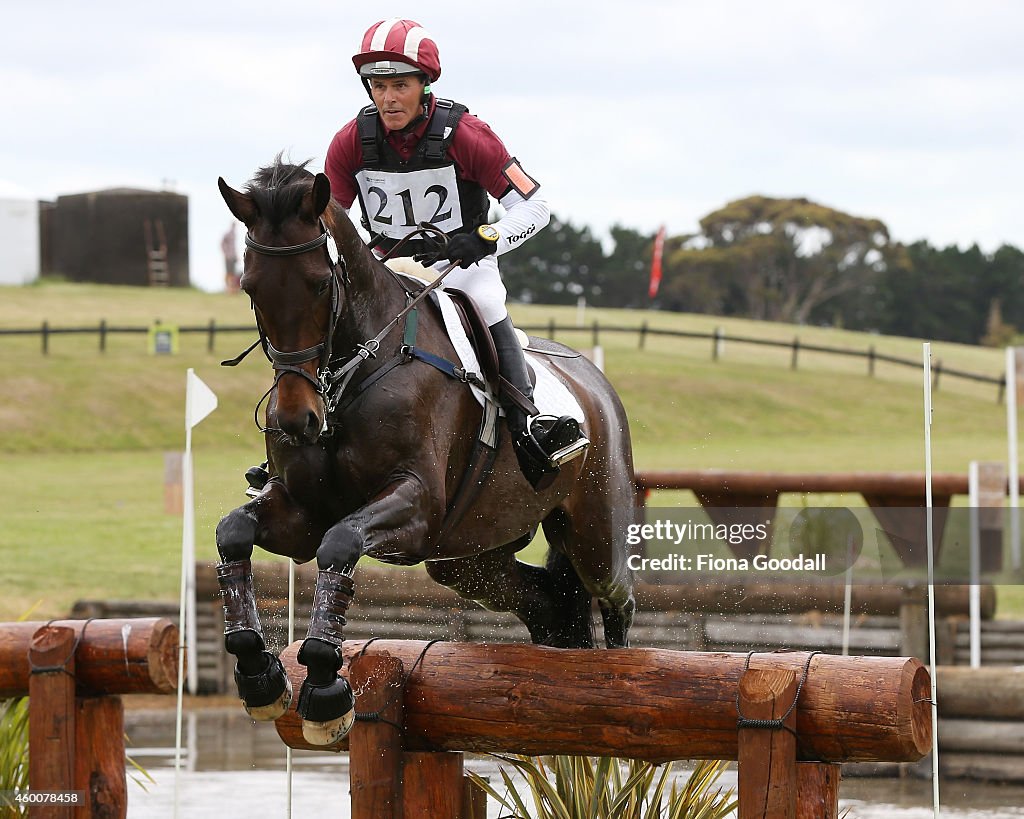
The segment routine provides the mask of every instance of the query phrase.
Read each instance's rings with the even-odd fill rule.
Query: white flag
[[[195,375],[193,369],[189,368],[187,372],[186,411],[186,429],[191,429],[218,407],[218,398],[212,391],[199,377]]]

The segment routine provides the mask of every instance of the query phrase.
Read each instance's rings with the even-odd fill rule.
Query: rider
[[[450,235],[442,258],[428,240],[415,238],[407,240],[395,254],[429,262],[439,271],[446,267],[443,258],[459,262],[443,282],[466,292],[473,298],[490,328],[498,354],[500,373],[526,400],[503,388],[500,398],[521,468],[534,485],[549,481],[561,462],[582,452],[585,444],[576,421],[568,416],[531,425],[533,391],[525,358],[505,305],[506,291],[499,273],[497,256],[517,247],[549,223],[549,206],[538,193],[541,184],[527,174],[490,127],[460,104],[434,96],[432,89],[441,72],[438,48],[430,34],[413,20],[391,18],[372,25],[366,32],[353,62],[372,102],[332,138],[324,164],[334,198],[347,210],[358,197],[375,252],[382,256],[426,220]],[[506,215],[488,225],[489,194],[499,201]]]

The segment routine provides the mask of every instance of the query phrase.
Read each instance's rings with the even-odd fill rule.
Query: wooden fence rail
[[[583,334],[588,335],[592,346],[599,346],[602,333],[636,335],[639,349],[644,349],[649,337],[702,340],[711,342],[711,358],[718,361],[726,343],[769,347],[789,351],[790,369],[797,369],[801,352],[865,359],[867,375],[874,376],[878,362],[920,370],[922,361],[879,353],[874,345],[862,350],[805,343],[797,335],[791,340],[770,339],[729,335],[720,327],[710,333],[652,328],[645,322],[639,326],[603,325],[596,321],[586,326],[557,324],[552,321],[546,324],[523,325],[520,329],[532,334],[541,334],[553,339],[560,335],[577,337]],[[103,318],[95,326],[54,327],[45,319],[38,328],[0,328],[0,337],[39,336],[43,355],[49,354],[50,338],[60,335],[92,335],[98,337],[98,348],[101,353],[106,351],[108,337],[112,335],[146,335],[152,328],[109,325]],[[1005,374],[993,376],[945,366],[940,359],[932,364],[933,388],[938,389],[942,376],[993,385],[998,388],[997,403],[1002,401],[1006,383]],[[207,350],[213,352],[218,334],[257,333],[254,325],[219,325],[212,318],[207,325],[178,325],[177,332],[181,334],[206,334]]]
[[[926,503],[928,488],[924,473],[863,472],[791,473],[704,469],[700,470],[647,470],[636,474],[638,504],[644,506],[650,492],[656,490],[688,490],[693,492],[712,521],[716,523],[728,523],[736,508],[774,510],[782,493],[819,494],[860,494],[882,528],[891,535],[892,546],[906,567],[922,567],[927,559],[923,547],[927,523]],[[940,545],[952,498],[956,495],[967,495],[969,490],[968,476],[960,473],[937,473],[932,476],[931,490],[933,506],[932,519],[936,543]],[[982,572],[999,571],[1002,567],[1002,536],[996,532],[1002,524],[997,513],[994,519],[983,522]],[[1002,464],[982,464],[984,505],[1002,508],[1009,486]],[[761,547],[761,541],[752,537],[728,546],[737,556],[751,558]],[[1024,489],[1024,477],[1020,477],[1018,489]]]
[[[178,628],[168,620],[157,618],[106,620],[66,620],[47,623],[0,623],[0,698],[29,696],[29,790],[71,793],[79,802],[33,804],[30,815],[37,819],[70,819],[74,817],[126,817],[127,797],[123,704],[119,695],[135,693],[173,693],[177,677]]]
[[[392,724],[358,720],[352,734],[331,750],[349,749],[352,768],[365,783],[387,782],[386,794],[402,793],[401,782],[405,776],[404,808],[390,804],[388,816],[470,817],[463,795],[462,752],[615,756],[659,762],[678,759],[739,759],[739,816],[753,816],[756,805],[773,804],[772,816],[837,817],[839,763],[846,761],[906,762],[919,760],[931,747],[930,677],[918,659],[846,657],[806,653],[745,655],[641,649],[594,651],[511,645],[375,641],[345,643],[346,667],[357,692],[357,713],[370,713],[392,704]],[[757,719],[760,702],[781,713],[791,709],[795,741],[786,741],[780,726],[743,724],[738,718]],[[379,804],[354,778],[352,790],[353,819],[384,815]],[[308,748],[295,711],[277,720],[278,735],[292,748]],[[282,651],[282,661],[297,691],[306,670],[295,661],[299,642]],[[775,692],[772,681],[765,689],[765,672],[788,673],[789,684]],[[773,743],[773,760],[750,750],[767,736]],[[367,747],[365,730],[384,735]],[[431,787],[409,788],[408,776]]]
[[[45,319],[38,328],[0,328],[0,339],[4,336],[19,337],[40,337],[42,355],[49,355],[51,339],[55,336],[75,335],[80,336],[95,336],[98,340],[98,352],[106,353],[109,336],[124,335],[144,336],[151,332],[152,327],[135,327],[110,325],[102,318],[97,325],[74,327],[53,327]],[[217,335],[222,334],[244,333],[255,335],[257,331],[254,325],[219,325],[212,318],[207,324],[175,326],[178,334],[205,334],[207,339],[206,347],[209,352],[215,351]],[[156,323],[158,327],[167,326]]]

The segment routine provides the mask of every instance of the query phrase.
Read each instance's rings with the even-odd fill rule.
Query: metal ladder
[[[151,220],[147,218],[144,222],[144,229],[146,246],[148,282],[150,286],[170,286],[169,266],[167,260],[168,252],[166,237],[163,223],[161,219]]]

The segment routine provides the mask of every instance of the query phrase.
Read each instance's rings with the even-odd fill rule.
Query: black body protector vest
[[[449,234],[467,232],[486,222],[489,206],[487,193],[482,186],[459,177],[454,162],[446,156],[461,118],[468,110],[466,106],[438,97],[429,124],[412,157],[405,162],[385,140],[376,108],[373,104],[361,110],[356,119],[364,163],[355,175],[364,216],[363,224],[372,234],[371,242],[378,250],[387,251],[400,239],[413,232],[420,222],[429,222]],[[398,255],[409,256],[430,250],[423,239],[412,239],[403,245]]]

